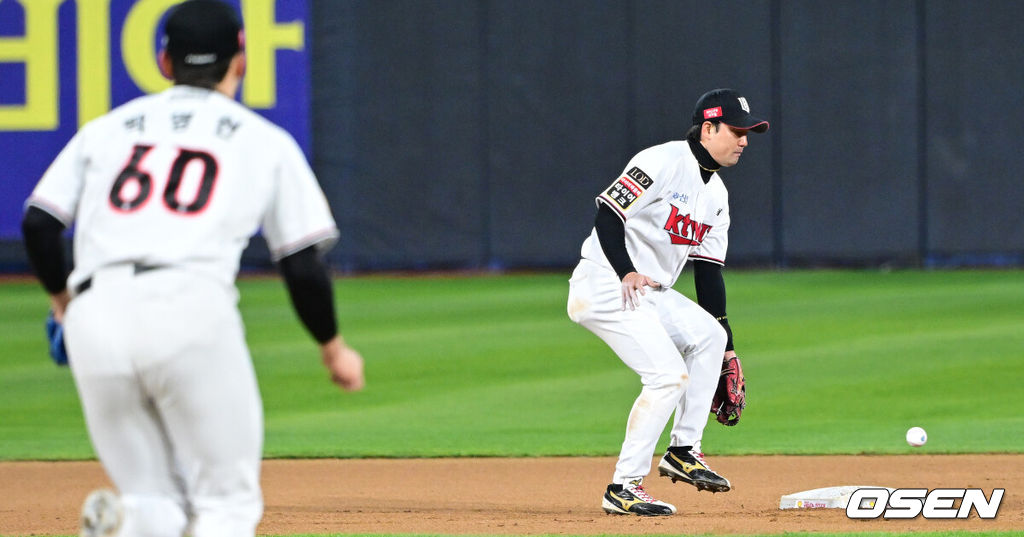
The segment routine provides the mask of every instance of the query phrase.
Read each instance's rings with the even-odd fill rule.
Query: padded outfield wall
[[[1012,1],[636,1],[533,0],[425,1],[415,0],[363,1],[311,0],[307,20],[311,61],[311,157],[343,231],[340,243],[329,256],[339,270],[571,266],[592,223],[595,195],[615,178],[632,154],[647,146],[683,137],[694,100],[706,89],[723,85],[740,89],[773,126],[767,135],[754,135],[740,165],[723,173],[732,201],[729,265],[863,265],[1024,264],[1024,159],[1017,147],[1024,130],[1020,88],[1024,86],[1024,49],[1018,46],[1020,18]],[[0,255],[14,268],[22,257],[8,232]],[[261,259],[258,241],[246,259]]]

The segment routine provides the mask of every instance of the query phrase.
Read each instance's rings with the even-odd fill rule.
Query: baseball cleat
[[[123,509],[119,497],[113,491],[106,489],[99,489],[90,493],[84,501],[81,514],[81,526],[80,537],[112,537],[116,535],[121,526],[123,519]]]
[[[673,483],[678,480],[693,485],[699,490],[705,490],[713,492],[726,492],[732,489],[730,483],[726,478],[719,475],[709,468],[701,452],[694,451],[688,447],[684,448],[670,447],[659,463],[658,467],[660,475],[671,478]]]
[[[676,513],[676,509],[673,505],[654,499],[642,488],[642,478],[631,481],[625,485],[609,484],[603,497],[602,506],[605,511],[610,514],[635,514],[641,516],[664,516]]]

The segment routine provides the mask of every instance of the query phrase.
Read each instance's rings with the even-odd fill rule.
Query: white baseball
[[[910,446],[917,447],[924,445],[927,440],[927,433],[923,428],[915,426],[907,430],[906,435],[906,441]]]

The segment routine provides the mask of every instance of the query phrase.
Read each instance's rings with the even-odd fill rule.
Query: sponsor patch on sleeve
[[[627,177],[623,176],[618,179],[605,193],[606,197],[613,201],[624,210],[628,208],[633,202],[643,194],[643,190]]]
[[[605,193],[606,197],[617,204],[621,209],[625,210],[643,194],[647,188],[653,184],[653,180],[644,172],[637,167],[633,167],[615,182],[611,186]]]
[[[647,174],[637,167],[633,167],[625,174],[631,178],[643,189],[650,187],[653,183],[653,179]]]

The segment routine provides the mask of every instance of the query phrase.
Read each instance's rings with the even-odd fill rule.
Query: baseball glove
[[[717,417],[717,421],[727,426],[733,426],[738,423],[742,412],[746,405],[745,398],[745,382],[739,357],[733,357],[723,361],[723,365],[717,389],[713,399],[711,410]]]

